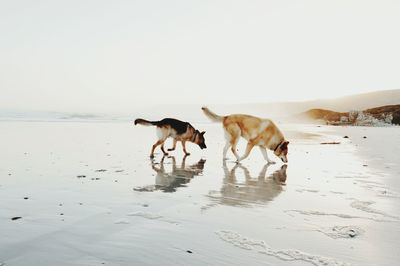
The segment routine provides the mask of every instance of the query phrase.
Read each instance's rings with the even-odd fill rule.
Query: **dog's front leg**
[[[168,149],[168,151],[174,151],[176,148],[177,140],[175,139],[173,139],[173,147]]]
[[[253,143],[249,141],[246,148],[245,154],[236,161],[237,163],[243,160],[248,157],[251,151],[254,146],[254,144]]]
[[[265,160],[267,160],[268,164],[274,164],[275,162],[269,159],[266,148],[261,146],[259,147]]]
[[[183,150],[186,156],[189,155],[191,154],[186,151],[186,145],[185,147],[186,141],[182,141],[182,144]]]

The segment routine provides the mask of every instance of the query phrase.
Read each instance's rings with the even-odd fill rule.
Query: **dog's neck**
[[[275,151],[279,148],[280,144],[281,146],[284,141],[285,140],[281,140],[275,147],[273,151],[275,152]]]
[[[192,138],[189,140],[194,143],[196,139],[196,137],[198,133],[199,132],[195,129],[193,129],[194,131]]]
[[[285,139],[281,139],[276,146],[272,146],[274,153],[279,147],[280,146],[281,146],[284,141],[285,143]]]

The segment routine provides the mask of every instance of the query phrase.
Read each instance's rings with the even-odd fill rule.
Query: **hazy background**
[[[320,98],[327,98],[371,91],[400,88],[400,15],[400,1],[337,0],[333,1],[312,0],[246,1],[81,1],[17,1],[0,1],[0,110],[43,110],[85,112],[128,112],[138,107],[152,104],[169,103],[188,104],[243,103],[281,101],[298,101]]]

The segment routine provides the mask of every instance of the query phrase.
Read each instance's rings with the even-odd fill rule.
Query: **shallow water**
[[[227,162],[221,159],[224,142],[222,127],[214,124],[194,125],[206,132],[207,150],[201,150],[195,145],[187,145],[191,155],[184,158],[179,142],[176,150],[164,158],[158,153],[153,160],[148,157],[151,146],[155,141],[155,130],[150,127],[135,127],[131,124],[114,123],[2,122],[0,126],[1,137],[0,172],[0,225],[2,229],[0,240],[0,263],[7,265],[128,265],[289,265],[395,265],[400,258],[397,249],[400,243],[400,214],[397,207],[399,202],[398,191],[385,185],[385,179],[390,178],[391,173],[365,167],[365,161],[351,141],[334,135],[331,128],[299,125],[279,125],[289,141],[289,164],[266,164],[259,150],[255,148],[248,159],[239,164],[234,163],[232,154]],[[341,145],[319,145],[324,141],[340,141]],[[244,150],[245,144],[242,140],[238,148],[240,155]],[[11,221],[18,215],[23,219]]]

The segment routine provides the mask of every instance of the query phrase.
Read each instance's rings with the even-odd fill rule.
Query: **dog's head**
[[[205,143],[205,139],[204,137],[205,131],[201,132],[200,133],[197,129],[196,131],[196,136],[194,142],[194,143],[198,144],[201,149],[203,149],[207,148],[206,144]]]
[[[288,151],[288,147],[289,141],[285,141],[281,143],[274,152],[274,154],[282,160],[282,162],[287,163],[288,161],[287,157]]]

